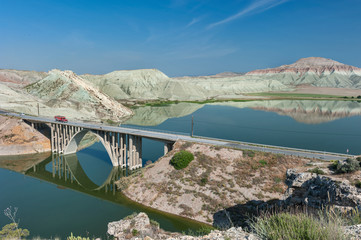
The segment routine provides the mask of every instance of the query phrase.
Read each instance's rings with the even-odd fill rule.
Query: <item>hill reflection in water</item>
[[[264,101],[228,102],[222,102],[206,104],[188,103],[181,103],[164,106],[147,106],[138,108],[134,110],[134,116],[125,122],[125,124],[145,126],[155,126],[160,124],[171,118],[177,118],[189,115],[207,105],[228,106],[238,108],[248,108],[271,112],[275,112],[281,115],[289,116],[299,122],[309,124],[318,124],[332,121],[338,119],[353,116],[361,115],[361,103],[356,101],[325,101],[303,100],[264,100]]]

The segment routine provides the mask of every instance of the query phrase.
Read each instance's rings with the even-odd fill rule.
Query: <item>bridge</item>
[[[172,133],[146,129],[131,128],[119,126],[111,126],[78,122],[58,122],[52,119],[41,117],[37,117],[14,113],[0,111],[0,114],[10,116],[20,117],[34,128],[41,128],[45,124],[50,127],[51,152],[65,155],[74,154],[77,150],[80,142],[87,132],[91,132],[95,134],[104,146],[112,162],[113,166],[118,166],[132,170],[142,167],[142,139],[145,138],[158,141],[164,143],[164,154],[168,153],[172,148],[173,144],[178,140],[215,145],[232,148],[252,150],[291,155],[309,158],[314,158],[328,160],[337,160],[356,156],[337,153],[292,148],[235,141],[208,138],[197,136],[191,136],[183,134]]]

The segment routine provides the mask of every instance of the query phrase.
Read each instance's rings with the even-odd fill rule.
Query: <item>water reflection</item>
[[[7,182],[0,186],[1,197],[0,206],[3,210],[11,204],[15,204],[22,211],[22,225],[29,229],[32,235],[47,238],[55,235],[64,238],[72,232],[81,236],[86,233],[106,239],[105,235],[108,222],[119,220],[135,212],[146,212],[150,218],[158,222],[163,229],[170,231],[186,231],[190,229],[195,230],[205,225],[173,215],[164,213],[141,205],[128,199],[120,192],[116,190],[115,181],[122,177],[138,173],[141,169],[131,170],[114,167],[109,172],[107,168],[97,169],[98,173],[106,171],[108,175],[99,185],[89,178],[89,172],[83,167],[93,163],[84,161],[82,166],[79,162],[79,158],[82,162],[82,154],[66,156],[53,155],[39,156],[13,159],[5,158],[0,160],[0,179]],[[34,215],[44,217],[41,221],[34,221]],[[7,219],[0,219],[0,224],[5,226]],[[81,151],[94,150],[94,145]],[[1,168],[6,168],[13,171],[8,171]],[[14,174],[14,170],[21,174]],[[21,176],[23,173],[26,177]]]
[[[149,106],[137,108],[134,112],[135,114],[132,118],[125,122],[127,124],[147,126],[156,126],[171,118],[177,118],[189,115],[207,105],[214,105],[227,106],[239,108],[248,108],[265,111],[275,112],[281,115],[289,116],[299,122],[309,124],[318,124],[332,121],[338,119],[353,116],[361,115],[361,103],[356,101],[325,101],[303,100],[264,100],[265,101],[227,102],[222,102],[206,104],[184,103],[173,104],[165,106]]]
[[[136,171],[134,169],[133,171],[126,169],[122,168],[118,166],[112,168],[107,178],[102,184],[98,185],[91,180],[86,173],[80,163],[76,154],[68,155],[61,155],[53,154],[52,156],[28,169],[24,174],[41,179],[55,184],[63,187],[90,192],[99,191],[107,193],[108,192],[112,192],[114,195],[116,191],[115,181],[122,177],[128,176]],[[51,166],[51,171],[49,171],[47,166]]]

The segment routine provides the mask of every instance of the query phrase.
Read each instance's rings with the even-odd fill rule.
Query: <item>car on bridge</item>
[[[67,117],[61,116],[54,116],[55,120],[55,121],[60,122],[67,122],[69,121],[65,118]]]

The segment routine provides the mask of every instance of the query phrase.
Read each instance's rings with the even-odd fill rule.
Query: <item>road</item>
[[[239,149],[245,149],[259,151],[269,152],[277,154],[281,154],[320,159],[327,160],[340,160],[349,157],[356,157],[353,155],[349,155],[337,153],[319,151],[284,147],[279,146],[265,145],[253,143],[210,138],[198,136],[193,136],[193,137],[183,134],[172,133],[146,129],[140,129],[117,126],[111,126],[78,122],[70,122],[66,123],[61,123],[61,124],[81,127],[96,130],[108,131],[139,136],[155,140],[174,142],[178,140],[188,141],[198,143],[203,143],[208,144]],[[4,111],[0,111],[1,115],[13,116],[28,120],[49,123],[59,123],[52,119],[41,117],[30,116],[16,113],[12,113]]]

